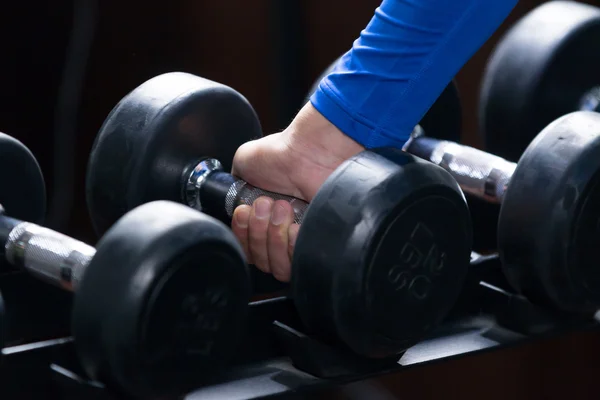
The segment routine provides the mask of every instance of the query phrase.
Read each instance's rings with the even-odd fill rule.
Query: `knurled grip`
[[[510,180],[517,165],[501,158],[474,148],[447,141],[440,141],[422,136],[411,139],[404,149],[410,153],[426,159],[450,172],[462,189],[465,192],[493,203],[501,203]]]
[[[308,207],[308,203],[295,197],[284,195],[268,191],[255,187],[242,180],[236,180],[229,188],[225,198],[225,208],[229,217],[233,217],[234,209],[240,205],[252,205],[257,198],[264,196],[268,197],[274,200],[284,200],[291,204],[294,214],[294,222],[300,224],[302,220],[307,207]]]
[[[196,209],[221,218],[223,213],[231,219],[235,209],[240,205],[252,205],[256,199],[262,196],[268,197],[274,200],[283,200],[291,204],[294,214],[294,222],[298,224],[302,222],[304,214],[308,206],[307,202],[291,196],[280,194],[254,187],[243,180],[223,171],[222,165],[217,159],[208,158],[200,161],[194,167],[187,178],[183,194],[183,199],[187,204]]]
[[[97,251],[91,246],[55,231],[31,223],[23,222],[14,227],[10,233],[5,245],[5,252],[7,261],[16,266],[23,268],[33,275],[63,289],[75,291],[83,275],[85,269]]]

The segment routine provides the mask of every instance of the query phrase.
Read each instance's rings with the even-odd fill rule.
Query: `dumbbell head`
[[[435,132],[437,137],[444,140],[457,141],[461,141],[462,119],[462,112],[458,89],[456,84],[453,80],[447,86],[427,112],[423,117],[419,123],[420,128],[429,134]],[[315,81],[303,103],[307,103],[312,95],[317,89],[322,79],[335,70],[336,67],[342,56],[329,65],[326,69]]]
[[[579,111],[563,116],[546,127],[533,141],[523,154],[512,176],[501,207],[498,224],[498,245],[507,278],[518,290],[532,300],[573,312],[595,312],[600,306],[600,270],[597,265],[596,255],[600,237],[600,113]]]
[[[0,216],[5,212],[11,212],[17,217],[38,222],[43,220],[46,209],[46,195],[44,178],[36,158],[24,144],[13,137],[0,133]],[[7,320],[2,296],[0,293],[0,359],[2,355],[2,350],[7,333]],[[6,265],[0,258],[0,273]],[[0,231],[6,228],[0,223]]]
[[[244,329],[250,292],[248,269],[240,246],[230,230],[220,222],[185,206],[165,201],[156,201],[139,206],[122,217],[99,241],[96,253],[87,267],[76,293],[73,307],[72,329],[82,365],[89,376],[142,398],[158,398],[181,394],[221,369],[235,354]]]
[[[572,1],[550,1],[539,6],[524,16],[503,37],[491,56],[484,75],[480,99],[480,131],[483,135],[486,148],[493,153],[513,161],[517,161],[525,148],[544,127],[561,116],[576,110],[600,110],[600,79],[597,72],[600,67],[600,53],[597,48],[600,38],[600,8]]]
[[[7,333],[7,322],[6,313],[4,305],[4,301],[1,292],[0,295],[0,361],[1,363],[2,355],[2,349],[4,348],[5,340]]]
[[[464,198],[457,184],[445,170],[395,149],[381,149],[361,153],[343,163],[325,182],[308,208],[296,242],[292,267],[292,293],[301,317],[309,329],[335,341],[339,339],[358,353],[370,357],[391,356],[409,347],[424,336],[443,319],[457,298],[467,272],[470,257],[471,233],[470,219]]]
[[[97,135],[88,164],[86,183],[87,202],[94,227],[99,234],[104,232],[124,213],[145,202],[161,199],[182,202],[185,194],[185,177],[201,159],[214,158],[220,161],[226,171],[231,169],[234,154],[241,144],[261,136],[261,128],[254,110],[243,96],[229,87],[187,73],[167,73],[150,79],[125,96],[110,113]]]
[[[5,211],[16,218],[40,223],[43,219],[46,209],[46,196],[44,179],[39,164],[29,149],[22,143],[16,139],[0,132],[0,204]]]

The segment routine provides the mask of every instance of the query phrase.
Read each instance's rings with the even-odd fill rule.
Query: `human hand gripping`
[[[292,122],[285,130],[244,144],[237,150],[233,162],[232,174],[257,187],[270,191],[295,197],[310,202],[326,179],[342,162],[363,150],[362,146],[341,132],[318,112],[311,104],[307,103]],[[274,200],[264,196],[257,199],[252,205],[239,205],[234,212],[232,222],[232,230],[241,242],[249,262],[265,273],[270,273],[279,281],[286,282],[290,280],[291,272],[291,262],[296,238],[300,227],[294,223],[294,215],[291,205],[285,200]]]
[[[234,158],[232,173],[253,185],[269,191],[290,195],[310,202],[328,176],[344,161],[367,147],[402,147],[415,126],[460,69],[492,34],[511,11],[518,0],[383,0],[371,21],[334,69],[323,79],[311,99],[284,131],[241,145]],[[285,201],[259,198],[250,206],[240,206],[234,211],[232,229],[242,243],[251,263],[281,281],[290,280],[290,261],[299,227],[293,223],[292,207]]]

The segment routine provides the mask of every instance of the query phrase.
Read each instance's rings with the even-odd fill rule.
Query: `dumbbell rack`
[[[502,276],[498,256],[474,256],[468,281],[462,295],[447,322],[430,337],[409,349],[399,359],[367,361],[302,333],[302,327],[290,299],[279,297],[251,303],[251,316],[246,338],[233,365],[226,374],[211,382],[202,382],[202,386],[185,397],[190,400],[204,398],[242,399],[273,398],[295,392],[311,391],[334,385],[359,381],[429,362],[440,361],[488,350],[501,348],[537,338],[558,335],[567,331],[597,329],[593,316],[585,318],[557,314],[537,307],[510,291]],[[0,398],[24,398],[40,396],[69,400],[81,398],[111,400],[124,398],[108,390],[101,384],[86,380],[78,364],[71,337],[63,337],[55,339],[5,348],[0,373]],[[58,333],[67,327],[69,303],[67,299],[58,295],[55,305],[62,304],[61,308],[49,315],[50,306],[37,312],[36,318],[45,315],[44,323],[53,318],[57,322],[54,332]],[[10,278],[12,285],[34,285],[26,278],[16,275]],[[36,308],[30,303],[18,312],[31,312]],[[20,333],[31,338],[33,330],[29,329]],[[9,278],[3,275],[0,279],[0,286],[10,286],[2,283]]]

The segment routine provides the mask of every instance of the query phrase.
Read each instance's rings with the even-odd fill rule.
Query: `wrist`
[[[289,142],[295,150],[305,151],[314,156],[315,154],[323,154],[340,163],[358,153],[364,150],[364,147],[341,131],[308,102],[300,111],[289,126],[284,132],[288,137]]]

